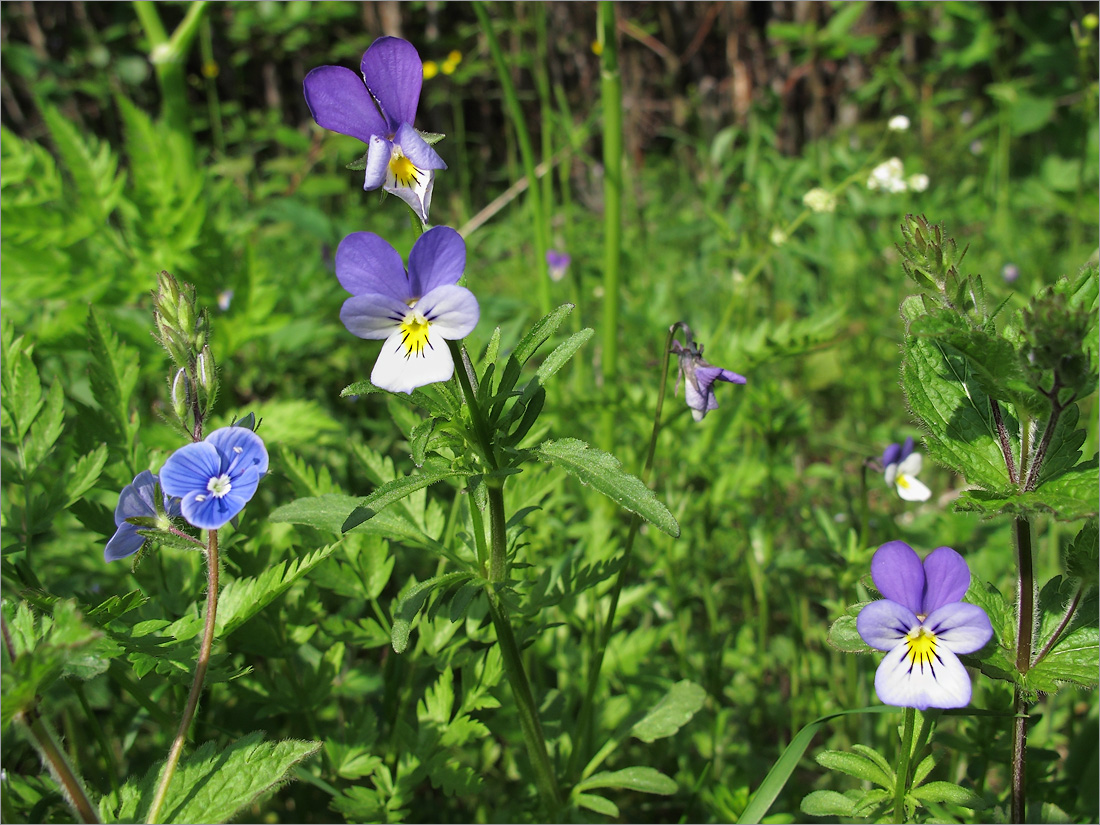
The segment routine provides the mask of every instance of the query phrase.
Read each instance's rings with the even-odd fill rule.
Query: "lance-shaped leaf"
[[[381,509],[441,480],[450,477],[476,475],[475,471],[457,469],[443,464],[430,465],[426,464],[417,474],[395,479],[380,486],[368,496],[359,500],[358,504],[342,524],[342,532],[347,532],[375,516]]]
[[[618,460],[613,456],[578,439],[564,439],[544,442],[533,451],[539,460],[561,467],[581,481],[607,496],[624,508],[640,516],[671,536],[679,537],[680,529],[676,519],[648,488],[636,477],[624,471]]]
[[[701,709],[706,697],[706,691],[699,685],[689,680],[683,680],[673,685],[668,692],[649,712],[646,716],[634,725],[631,731],[632,735],[648,743],[673,735]]]

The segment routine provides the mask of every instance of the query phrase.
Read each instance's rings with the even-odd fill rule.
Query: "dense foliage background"
[[[602,384],[603,167],[594,3],[489,5],[545,176],[551,246],[572,256],[565,279],[548,283],[551,303],[575,302],[570,330],[593,325],[599,332],[549,388],[540,432],[598,440],[601,412],[615,411],[614,452],[631,472],[640,472],[658,388],[661,346],[670,323],[689,322],[711,361],[749,376],[747,387],[719,387],[719,408],[698,425],[675,398],[657,453],[653,486],[683,527],[679,540],[643,528],[599,695],[604,729],[655,703],[673,682],[689,678],[707,690],[703,710],[662,747],[624,738],[608,765],[652,764],[679,782],[674,797],[616,796],[625,821],[732,821],[796,731],[822,713],[874,703],[872,659],[837,653],[825,642],[831,621],[866,594],[859,582],[878,543],[901,537],[923,552],[944,544],[963,552],[976,575],[1012,593],[1010,523],[952,511],[962,481],[939,467],[924,471],[934,498],[922,506],[901,502],[864,460],[913,434],[899,382],[900,302],[909,293],[894,244],[906,212],[945,222],[993,297],[1011,309],[1096,256],[1098,209],[1096,3],[771,3],[622,3],[616,7],[623,95],[626,172],[618,381]],[[136,589],[149,598],[127,614],[128,625],[198,616],[204,588],[200,555],[165,547],[136,567],[101,562],[119,489],[179,445],[163,419],[168,364],[151,335],[150,293],[162,268],[193,284],[213,315],[213,342],[224,386],[214,417],[222,424],[254,411],[272,456],[272,471],[223,551],[227,580],[250,577],[334,542],[324,531],[265,521],[265,514],[300,496],[339,491],[358,496],[411,467],[407,409],[382,395],[342,398],[339,391],[368,373],[378,347],[350,336],[337,319],[345,294],[332,274],[334,248],[349,231],[377,231],[406,254],[416,235],[398,205],[361,190],[360,142],[315,127],[300,91],[304,74],[323,63],[357,67],[364,48],[383,33],[407,37],[439,73],[427,70],[417,128],[446,133],[431,220],[467,235],[467,283],[481,301],[482,319],[466,346],[480,354],[497,326],[507,349],[538,316],[545,265],[537,256],[517,137],[477,18],[466,3],[227,3],[210,5],[176,76],[161,70],[135,3],[7,3],[2,6],[2,300],[6,370],[28,349],[44,390],[63,393],[64,427],[18,484],[8,470],[16,439],[5,421],[4,594],[48,612],[55,599],[74,599],[83,612]],[[524,760],[513,713],[486,696],[463,707],[489,727],[447,739],[428,726],[444,673],[471,694],[486,642],[483,612],[458,622],[424,616],[405,654],[390,649],[391,604],[405,586],[444,569],[420,539],[380,531],[356,532],[221,643],[193,741],[235,741],[250,731],[325,743],[281,791],[240,818],[244,821],[512,821],[529,817],[530,800],[513,790]],[[528,667],[550,720],[583,680],[584,635],[597,620],[587,586],[608,576],[628,524],[591,491],[550,470],[517,475],[509,494],[516,507],[537,506],[518,552],[532,584],[549,568],[567,584],[528,618]],[[194,640],[145,637],[86,678],[52,681],[42,703],[97,796],[163,759],[186,688]],[[1097,694],[1071,689],[1039,702],[1031,779],[1070,821],[1094,821],[1097,810]],[[1007,726],[998,717],[960,716],[943,725],[941,772],[999,804],[1007,782]],[[4,821],[67,821],[71,814],[26,741],[2,737]],[[445,484],[418,495],[413,516],[425,534],[462,538],[461,496]],[[892,156],[931,180],[925,192],[882,193],[864,186],[871,163]],[[851,787],[808,759],[772,810],[792,822],[809,787]],[[820,739],[829,748],[889,735],[892,716],[839,720]],[[1049,578],[1075,531],[1051,519],[1037,524],[1038,566]],[[974,706],[1009,708],[1010,689],[976,676]],[[836,212],[801,215],[807,190],[839,186]],[[1085,457],[1097,452],[1096,395],[1084,401]],[[409,740],[437,759],[400,773]],[[155,6],[168,33],[186,15],[186,4]],[[888,117],[909,116],[909,131],[887,132]],[[123,391],[104,394],[104,361]],[[406,779],[383,789],[378,764]]]

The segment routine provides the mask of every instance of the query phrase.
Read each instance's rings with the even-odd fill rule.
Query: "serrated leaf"
[[[422,608],[430,593],[438,588],[447,588],[472,577],[470,573],[460,571],[437,576],[415,585],[396,600],[392,610],[393,620],[391,635],[392,644],[396,653],[402,653],[407,647],[411,629],[411,623]]]
[[[219,597],[219,606],[216,623],[216,637],[220,639],[235,630],[288,590],[293,584],[333,553],[337,545],[328,545],[301,558],[278,563],[268,568],[257,578],[233,580],[223,588]]]
[[[1051,515],[1058,520],[1071,521],[1094,517],[1100,512],[1100,480],[1095,458],[1089,462],[1082,464],[1046,483],[1036,491],[1023,493],[989,492],[971,489],[963,491],[954,506],[957,511],[978,513],[987,518],[1004,515],[1026,517],[1038,515]]]
[[[671,536],[678,537],[680,532],[679,525],[663,503],[658,500],[654,493],[637,478],[625,472],[615,457],[578,439],[563,439],[556,441],[546,441],[535,448],[534,453],[539,460],[561,467],[586,485],[590,485],[629,511],[637,514]]]
[[[108,452],[106,444],[101,444],[95,450],[78,458],[65,475],[65,493],[66,499],[65,508],[69,507],[91,489],[99,479],[108,457]]]
[[[949,803],[977,810],[985,809],[986,805],[983,799],[971,791],[949,782],[941,781],[932,781],[920,787],[911,789],[908,794],[923,803]]]
[[[52,450],[62,432],[64,423],[64,395],[59,381],[55,382],[48,392],[44,403],[31,425],[23,445],[23,453],[28,475],[33,474],[45,458]]]
[[[1077,465],[1081,458],[1081,449],[1086,437],[1085,429],[1077,427],[1080,415],[1079,408],[1076,404],[1071,404],[1062,413],[1058,420],[1048,446],[1041,470],[1037,489],[1041,490],[1046,483],[1057,478]]]
[[[829,790],[819,790],[812,792],[802,799],[800,806],[800,810],[808,815],[821,817],[834,816],[850,819],[856,812],[856,805],[854,801],[843,794]]]
[[[1098,525],[1097,518],[1092,518],[1081,529],[1066,552],[1064,564],[1068,575],[1079,579],[1087,585],[1096,586],[1098,575],[1098,554],[1100,554],[1100,541],[1098,535]]]
[[[260,732],[253,731],[220,752],[213,742],[206,742],[191,754],[181,758],[160,813],[160,822],[229,822],[243,809],[267,796],[291,777],[291,769],[321,749],[321,742],[286,740],[275,743],[265,743]],[[158,763],[139,781],[128,781],[120,793],[122,804],[113,819],[120,822],[144,821],[147,812],[137,806],[150,803],[163,763]]]
[[[411,394],[401,393],[392,393],[377,387],[367,380],[352,383],[341,391],[342,398],[379,393],[385,394],[424,410],[434,417],[450,419],[454,411],[453,406],[449,406],[446,402],[446,390],[436,393],[430,392],[428,388],[417,388]],[[431,389],[438,389],[440,385],[431,385]]]
[[[582,793],[576,793],[573,798],[577,805],[602,815],[617,819],[620,816],[619,809],[612,801],[598,795]]]
[[[1074,606],[1074,599],[1079,597],[1080,583],[1057,576],[1043,587],[1039,597],[1040,624],[1035,645],[1036,659],[1026,676],[1025,686],[1035,691],[1055,692],[1061,682],[1069,682],[1095,689],[1100,678],[1097,663],[1100,659],[1100,630],[1097,626],[1098,607],[1097,592],[1093,590],[1076,604],[1073,614],[1069,616],[1069,609]]]
[[[873,761],[862,755],[840,751],[830,750],[817,754],[816,761],[825,768],[842,772],[862,780],[869,781],[888,790],[893,789],[893,778]]]
[[[910,408],[923,422],[927,435],[925,441],[930,454],[939,461],[962,474],[969,483],[991,491],[1007,491],[1011,487],[988,397],[978,384],[965,357],[950,345],[910,335],[906,340],[905,355],[902,370],[902,382]],[[1018,456],[1019,448],[1015,436],[1020,427],[1006,410],[1001,410],[1014,452]]]
[[[382,485],[365,498],[359,500],[358,504],[341,525],[342,532],[348,532],[376,515],[382,509],[400,500],[445,478],[475,475],[474,471],[456,469],[439,464],[434,466],[426,466],[417,474],[393,480]]]
[[[81,133],[76,126],[61,115],[54,107],[40,102],[39,110],[49,129],[55,145],[79,197],[80,210],[89,216],[95,225],[104,225],[117,204],[124,184],[124,176],[118,172],[118,159],[106,141],[101,141],[89,133]]]
[[[598,788],[619,788],[660,795],[671,795],[676,793],[678,786],[674,780],[654,768],[641,766],[610,772],[600,772],[579,782],[576,786],[577,792]]]
[[[706,698],[706,690],[690,680],[682,680],[672,686],[668,692],[649,712],[646,716],[633,726],[630,734],[647,743],[671,736],[691,720],[701,708]]]
[[[138,376],[138,356],[133,349],[121,343],[113,331],[103,326],[93,306],[89,308],[86,326],[91,357],[89,368],[89,377],[93,395],[122,441],[127,441],[131,426],[129,408],[130,402]]]
[[[842,615],[831,625],[828,636],[828,643],[839,651],[847,653],[866,653],[871,652],[871,648],[864,642],[857,629],[857,617],[852,615]]]

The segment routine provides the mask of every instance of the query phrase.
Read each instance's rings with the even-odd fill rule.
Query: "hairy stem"
[[[998,402],[991,397],[990,401],[991,411],[996,425],[999,442],[1006,465],[1009,481],[1014,484],[1018,483],[1019,479],[1016,468],[1009,437]]]
[[[1018,619],[1016,668],[1022,676],[1030,670],[1033,644],[1035,598],[1034,587],[1034,572],[1030,524],[1027,519],[1017,518],[1015,524],[1017,563],[1019,574]],[[1025,800],[1027,715],[1028,702],[1022,688],[1018,684],[1014,690],[1014,712],[1012,746],[1011,793],[1011,821],[1018,823],[1025,822],[1026,810]]]
[[[219,586],[218,530],[209,530],[208,535],[207,556],[208,576],[207,603],[203,634],[201,641],[192,685],[177,732],[161,775],[147,819],[149,825],[157,823],[186,740],[188,731],[197,709],[209,663],[214,640]]]
[[[1031,461],[1024,486],[1024,492],[1034,491],[1038,485],[1041,469],[1055,429],[1064,407],[1058,404],[1057,398],[1058,386],[1057,382],[1051,395],[1052,409],[1039,444],[1036,449]]]

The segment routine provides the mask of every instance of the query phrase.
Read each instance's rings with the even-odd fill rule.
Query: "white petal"
[[[884,473],[885,481],[887,485],[893,485],[897,475],[898,469],[898,463],[892,463],[886,467]]]
[[[438,286],[428,293],[415,305],[416,309],[427,317],[431,323],[431,331],[446,339],[459,340],[469,334],[477,325],[480,315],[479,305],[473,293],[466,288],[453,285]]]
[[[913,663],[909,661],[907,645],[904,641],[885,656],[876,673],[875,684],[876,693],[882,702],[892,705],[917,708],[923,710],[929,707],[944,708],[954,708],[965,707],[971,699],[971,685],[969,675],[957,656],[942,644],[937,644],[933,663]]]
[[[407,353],[403,341],[404,333],[400,330],[392,334],[383,344],[381,352],[372,371],[371,381],[375,386],[394,392],[411,393],[415,388],[450,379],[454,369],[453,359],[446,343],[432,326],[429,330],[427,346],[418,354]]]
[[[896,488],[899,496],[904,500],[921,502],[926,501],[931,497],[931,493],[930,489],[915,477],[907,475],[899,472],[896,477]]]
[[[919,475],[922,469],[922,455],[918,452],[912,452],[903,460],[899,463],[897,473],[913,476]]]

